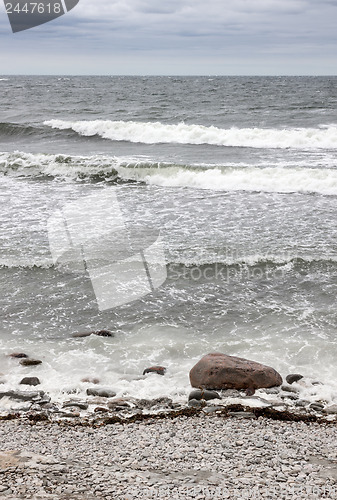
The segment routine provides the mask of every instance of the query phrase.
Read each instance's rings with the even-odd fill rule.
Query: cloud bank
[[[44,26],[12,35],[4,8],[0,12],[0,28],[1,46],[9,48],[1,51],[0,62],[3,73],[21,73],[134,74],[334,74],[337,60],[337,33],[335,20],[337,16],[337,2],[332,0],[225,0],[171,0],[165,3],[160,0],[80,0],[79,4],[68,14]]]

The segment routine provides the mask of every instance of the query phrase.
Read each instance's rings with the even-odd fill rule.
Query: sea
[[[1,76],[0,81],[0,195],[1,217],[0,248],[0,354],[1,390],[22,389],[21,380],[24,376],[38,376],[41,388],[60,401],[72,391],[81,397],[92,384],[81,379],[98,378],[101,386],[112,388],[118,395],[150,399],[165,396],[177,400],[186,398],[190,390],[189,371],[203,355],[214,351],[246,358],[274,367],[283,377],[294,372],[321,383],[315,386],[323,401],[337,401],[337,77],[175,76]],[[20,351],[43,362],[39,366],[25,367],[7,354]],[[77,334],[108,329],[114,336],[73,337]],[[142,372],[154,364],[167,368],[165,376]]]

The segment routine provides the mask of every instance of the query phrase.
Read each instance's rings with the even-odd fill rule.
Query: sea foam
[[[204,144],[221,146],[259,148],[281,148],[314,149],[320,148],[337,149],[337,127],[333,125],[316,128],[287,128],[283,129],[245,128],[232,127],[227,129],[212,126],[208,127],[196,124],[167,124],[155,122],[115,121],[105,120],[83,121],[68,121],[52,119],[44,122],[44,124],[53,128],[63,130],[72,130],[83,136],[97,136],[114,141],[124,141],[148,144],[171,143],[198,145]]]
[[[277,166],[265,167],[265,164],[247,165],[195,165],[173,164],[148,160],[137,160],[137,158],[110,157],[97,155],[88,157],[59,155],[49,155],[15,152],[13,153],[0,153],[0,171],[7,176],[20,177],[60,177],[65,179],[74,180],[92,179],[104,181],[113,181],[117,179],[125,181],[140,182],[161,187],[201,189],[230,192],[240,191],[282,193],[315,193],[325,195],[337,195],[337,168],[308,168],[301,166]]]

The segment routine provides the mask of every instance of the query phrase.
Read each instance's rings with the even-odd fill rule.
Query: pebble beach
[[[103,498],[108,500],[145,498],[181,499],[232,498],[298,499],[305,500],[324,498],[337,499],[337,460],[336,445],[337,431],[335,423],[282,422],[260,417],[238,415],[229,417],[203,412],[190,417],[184,416],[159,420],[151,418],[141,422],[95,426],[73,425],[69,423],[31,422],[23,419],[0,421],[0,498],[13,499],[58,499],[66,500]]]

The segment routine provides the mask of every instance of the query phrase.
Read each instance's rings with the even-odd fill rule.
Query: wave
[[[148,184],[166,187],[180,187],[206,189],[217,191],[239,191],[262,192],[291,193],[317,193],[325,195],[337,195],[337,169],[318,169],[298,168],[288,169],[280,167],[267,168],[249,167],[243,168],[229,167],[202,169],[191,169],[183,167],[177,167],[153,169],[136,169],[124,168],[122,166],[118,169],[119,175],[132,180],[142,181]]]
[[[101,181],[106,180],[116,179],[118,175],[118,171],[114,168],[118,162],[112,157],[92,156],[86,157],[62,155],[42,154],[33,154],[16,151],[12,153],[0,153],[0,172],[4,175],[13,177],[40,178],[55,178],[82,180],[84,179]]]
[[[308,168],[297,166],[291,168],[282,166],[268,167],[262,165],[228,165],[224,166],[206,165],[193,165],[175,164],[147,161],[140,161],[134,158],[104,157],[99,155],[86,157],[61,155],[37,154],[16,152],[12,153],[0,153],[0,173],[11,177],[58,178],[82,181],[85,180],[97,182],[107,181],[112,182],[139,182],[162,187],[202,189],[231,192],[239,191],[260,192],[291,193],[316,193],[326,195],[337,195],[337,168]]]
[[[202,256],[192,258],[178,257],[172,260],[169,255],[166,263],[169,276],[187,268],[187,269],[211,267],[216,272],[220,271],[221,267],[228,268],[276,268],[285,271],[290,271],[297,268],[302,269],[308,266],[320,266],[337,265],[337,257],[329,255],[325,256],[298,255],[295,253],[286,255],[278,254],[257,254],[244,256],[228,257],[225,255],[219,255],[215,258],[202,252]],[[0,259],[0,269],[23,270],[47,270],[55,267],[51,257],[46,257],[39,260],[32,258],[22,258]]]
[[[15,123],[5,122],[1,122],[0,125],[0,136],[16,136],[31,135],[35,133],[41,133],[41,128],[33,127],[33,126]]]
[[[113,121],[107,120],[81,121],[54,120],[45,121],[44,125],[61,130],[71,130],[82,136],[97,136],[114,141],[124,141],[148,144],[173,143],[197,145],[206,144],[210,145],[234,147],[263,148],[328,149],[337,149],[337,127],[333,125],[316,128],[295,128],[279,129],[245,128],[232,127],[228,129],[224,129],[213,126],[189,125],[184,123],[174,124],[165,124],[158,122]]]
[[[28,258],[14,258],[0,259],[0,269],[31,269],[29,270],[38,269],[50,269],[54,267],[54,265],[51,257],[38,260],[34,260],[33,258],[26,257]]]

